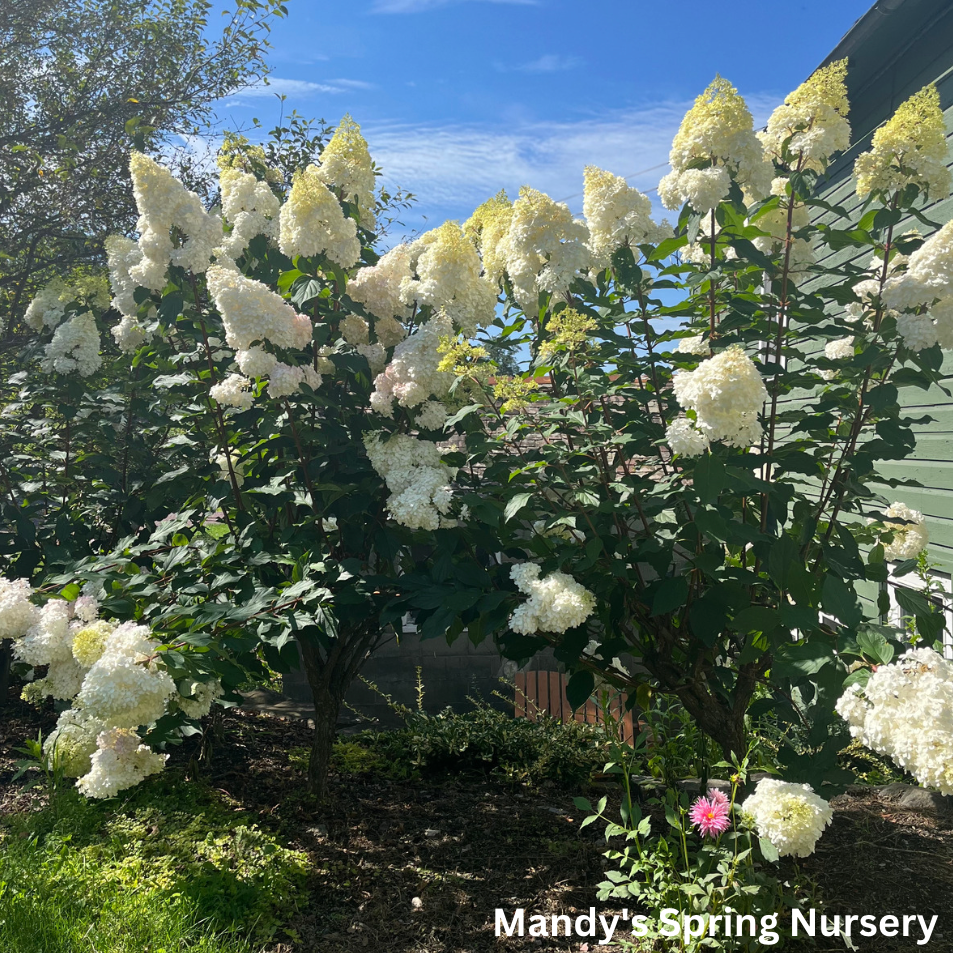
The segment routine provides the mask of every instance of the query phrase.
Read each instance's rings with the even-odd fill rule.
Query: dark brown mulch
[[[287,938],[268,953],[515,953],[582,953],[587,945],[578,939],[495,938],[494,909],[522,907],[533,913],[578,915],[592,907],[608,912],[595,898],[597,884],[603,879],[603,842],[596,825],[580,832],[581,813],[572,806],[573,791],[509,787],[480,776],[426,777],[409,781],[370,776],[332,776],[330,799],[320,804],[304,793],[303,750],[289,759],[289,750],[308,748],[311,736],[305,722],[248,711],[232,711],[223,718],[221,735],[200,770],[207,781],[310,856],[313,871],[307,905],[293,916]],[[933,953],[953,952],[953,819],[899,811],[871,794],[838,798],[834,823],[820,841],[815,855],[800,862],[800,872],[813,880],[830,913],[941,915],[929,947],[917,947],[914,939],[854,939],[857,950],[886,953],[925,949]],[[41,714],[17,701],[0,711],[0,812],[28,809],[30,798],[8,784],[14,757],[9,748],[56,720],[50,709]],[[815,946],[796,942],[789,948],[832,952],[846,949],[841,941],[820,939]],[[198,741],[175,751],[170,765],[184,767],[197,755]],[[589,943],[588,950],[618,950]]]

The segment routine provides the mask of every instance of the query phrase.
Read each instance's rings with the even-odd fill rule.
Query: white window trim
[[[913,572],[900,577],[893,576],[893,563],[887,581],[881,584],[881,591],[887,591],[889,603],[887,614],[881,618],[884,623],[902,629],[903,611],[895,597],[896,587],[901,586],[914,590],[924,590],[924,581]],[[950,573],[934,570],[930,572],[935,582],[941,585],[945,598],[939,600],[934,596],[934,602],[942,607],[945,623],[942,635],[943,654],[946,659],[953,660],[953,580]]]

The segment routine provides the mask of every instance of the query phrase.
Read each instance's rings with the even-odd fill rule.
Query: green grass
[[[0,952],[19,953],[254,953],[290,919],[303,895],[306,856],[286,848],[210,792],[163,775],[135,790],[129,798],[102,803],[85,802],[70,789],[59,794],[50,810],[0,820]]]

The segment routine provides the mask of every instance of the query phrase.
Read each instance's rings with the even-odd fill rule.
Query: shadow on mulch
[[[610,912],[594,898],[603,874],[603,840],[595,825],[580,832],[581,813],[572,806],[573,790],[538,790],[505,786],[485,777],[454,775],[405,781],[371,776],[332,776],[330,799],[320,804],[305,794],[303,760],[287,753],[310,745],[307,723],[248,711],[231,711],[223,717],[223,735],[200,770],[204,779],[309,855],[313,869],[308,906],[292,915],[287,938],[268,953],[516,953],[581,953],[588,948],[578,938],[497,938],[494,934],[494,909],[577,916],[595,906],[600,913]],[[816,854],[800,862],[800,871],[813,879],[829,913],[940,915],[931,944],[918,948],[913,938],[854,939],[857,950],[886,953],[925,949],[933,953],[953,952],[953,819],[900,811],[867,794],[837,798],[834,824],[820,840]],[[51,710],[41,714],[17,701],[0,712],[0,812],[29,809],[31,798],[9,784],[13,763],[12,746],[56,721]],[[846,949],[841,940],[793,941],[786,948],[832,953]],[[174,750],[169,768],[184,768],[197,753],[198,741]],[[618,950],[619,946],[598,947],[593,939],[588,950]]]

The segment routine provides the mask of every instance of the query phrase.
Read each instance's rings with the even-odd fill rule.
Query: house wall
[[[818,191],[821,198],[846,210],[855,223],[863,212],[851,177],[855,158],[870,148],[872,135],[907,98],[932,81],[936,83],[946,119],[948,145],[953,134],[953,5],[947,0],[879,0],[851,30],[824,63],[848,57],[847,87],[851,107],[852,147],[831,165]],[[934,421],[916,426],[917,448],[907,460],[882,464],[881,473],[885,478],[912,479],[923,483],[923,487],[883,487],[884,496],[902,501],[926,515],[931,536],[930,557],[946,573],[953,572],[953,400],[936,387],[928,391],[909,388],[901,392],[904,405],[912,417],[931,415]],[[820,264],[831,266],[851,261],[866,267],[870,254],[851,247],[821,259]],[[942,224],[953,218],[953,198],[946,198],[923,207],[926,218]],[[945,386],[953,391],[953,353],[945,352],[943,375]],[[915,228],[925,235],[929,230],[915,218],[908,218],[895,229],[899,233]],[[849,229],[847,221],[825,211],[816,220]],[[953,155],[948,148],[948,164],[953,165]]]

